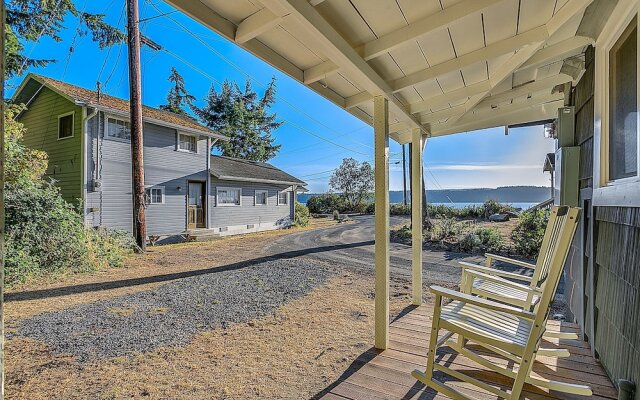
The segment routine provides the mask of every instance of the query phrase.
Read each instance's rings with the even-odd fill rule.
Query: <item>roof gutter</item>
[[[248,182],[263,183],[277,184],[294,185],[300,186],[301,185],[306,185],[306,183],[302,182],[283,181],[266,179],[241,177],[229,176],[217,175],[210,171],[212,175],[221,180],[236,181]]]
[[[176,124],[171,123],[164,121],[152,118],[147,117],[143,117],[143,121],[175,129],[184,132],[208,137],[219,140],[228,141],[229,139],[228,137],[217,133],[210,133]],[[95,104],[89,104],[83,103],[90,107],[94,107],[99,110],[105,112],[124,117],[129,117],[129,113]]]

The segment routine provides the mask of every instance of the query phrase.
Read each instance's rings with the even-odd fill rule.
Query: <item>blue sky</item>
[[[217,87],[226,79],[243,84],[248,78],[259,94],[274,75],[277,79],[278,99],[272,110],[286,123],[274,133],[277,143],[282,144],[281,152],[270,162],[308,182],[311,192],[327,191],[330,173],[346,157],[373,162],[373,142],[372,129],[364,123],[220,36],[180,13],[175,12],[141,23],[142,33],[164,47],[162,52],[143,48],[142,57],[143,102],[154,107],[163,103],[170,85],[167,80],[171,67],[175,66],[185,79],[188,90],[202,102],[212,84]],[[512,129],[507,137],[502,128],[479,131],[431,139],[427,142],[424,159],[426,186],[433,189],[447,188],[494,187],[512,185],[530,185],[549,186],[549,175],[542,172],[543,155],[554,150],[553,140],[543,138],[542,127]],[[59,61],[44,68],[26,70],[93,89],[99,80],[104,93],[128,99],[127,54],[124,45],[101,50],[86,36],[76,35],[77,21],[69,16],[65,23],[67,30],[61,34],[62,40],[59,44],[45,37],[36,44],[27,44],[26,51],[32,58],[55,59]],[[96,1],[75,0],[77,8],[94,13],[104,13],[109,23],[124,25],[124,0]],[[393,141],[391,147],[390,188],[394,190],[402,189],[401,147]],[[140,0],[141,20],[174,10],[159,0]],[[20,76],[8,82],[7,93],[9,97],[21,80]]]

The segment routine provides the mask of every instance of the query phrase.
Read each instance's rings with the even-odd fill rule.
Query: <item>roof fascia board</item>
[[[278,184],[291,185],[306,185],[306,183],[302,182],[285,181],[255,178],[240,177],[220,175],[217,174],[212,171],[209,172],[218,179],[222,180],[231,181],[251,182],[262,183]]]
[[[442,136],[477,130],[499,127],[519,123],[552,119],[557,117],[557,109],[563,105],[563,99],[558,101],[529,107],[509,113],[503,114],[490,118],[473,121],[468,123],[451,126],[446,126],[440,129],[433,127],[432,134],[433,137]]]

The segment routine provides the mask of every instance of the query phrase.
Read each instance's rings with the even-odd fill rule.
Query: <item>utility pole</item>
[[[405,150],[405,146],[403,143],[402,148],[402,160],[403,180],[403,205],[406,206],[407,204],[407,195],[406,174],[406,167]]]
[[[6,20],[4,0],[0,0],[0,30],[3,34],[0,40],[0,73],[1,77],[0,88],[0,166],[0,400],[4,400],[5,376],[4,346],[5,342],[4,319],[4,280],[5,250],[5,216],[4,185],[5,177],[4,172],[5,154],[4,150],[5,146],[5,127],[4,120],[5,114],[4,91],[6,61],[5,52],[5,28]]]
[[[140,57],[140,42],[138,0],[127,0],[128,30],[128,48],[130,92],[130,116],[131,138],[132,181],[133,203],[133,232],[139,248],[143,253],[146,249],[146,227],[144,201],[144,179],[143,156],[143,128],[141,82]]]

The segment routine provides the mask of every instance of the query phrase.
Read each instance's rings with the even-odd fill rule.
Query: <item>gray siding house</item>
[[[178,235],[225,235],[274,229],[289,226],[293,220],[295,191],[305,183],[269,164],[211,155],[212,143],[226,138],[187,117],[144,106],[144,162],[147,199],[146,214],[148,235],[152,239]],[[132,197],[130,137],[127,101],[31,73],[25,79],[12,98],[14,102],[27,104],[27,109],[18,117],[27,129],[24,139],[26,146],[47,152],[49,156],[48,176],[56,182],[66,200],[83,207],[86,225],[132,231]]]

